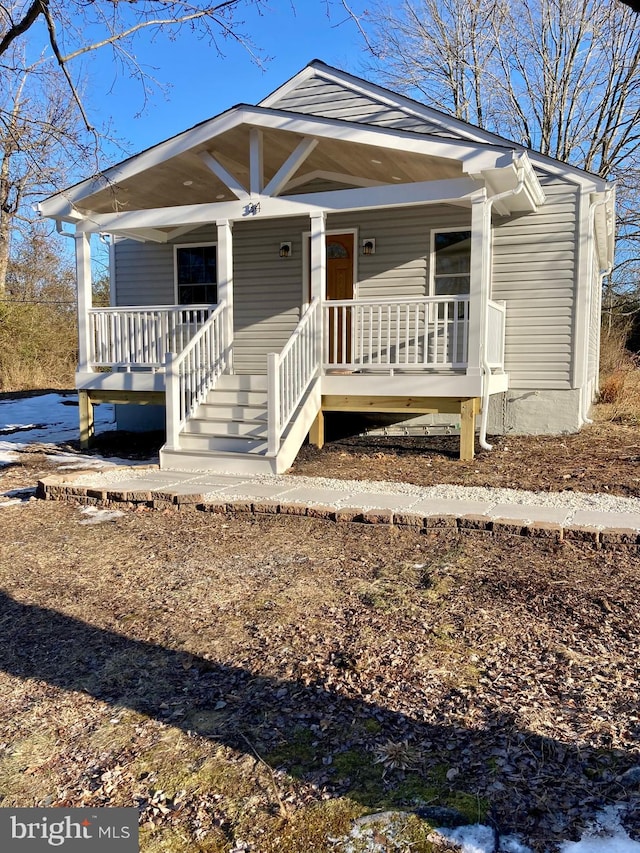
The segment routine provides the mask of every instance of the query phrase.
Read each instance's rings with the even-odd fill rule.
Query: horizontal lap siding
[[[174,258],[174,245],[190,243],[198,244],[216,242],[216,226],[206,226],[190,232],[170,244],[144,243],[131,240],[117,240],[114,247],[115,259],[115,292],[117,306],[146,305],[175,305]]]
[[[506,323],[505,370],[510,374],[510,387],[514,389],[570,389],[573,337],[572,333],[576,268],[576,238],[577,190],[571,185],[554,180],[541,179],[547,200],[537,213],[514,218],[503,223],[498,218],[495,223],[493,245],[493,299],[507,301]]]
[[[369,256],[358,254],[358,298],[375,298],[424,297],[428,292],[427,266],[430,247],[430,229],[454,227],[470,228],[470,213],[445,206],[350,213],[333,215],[327,218],[327,231],[357,228],[359,241],[370,236],[376,240],[376,253]]]
[[[276,109],[349,121],[358,122],[396,129],[414,131],[425,134],[445,135],[451,137],[451,133],[445,133],[439,126],[423,120],[334,82],[315,76],[304,81],[294,90],[281,97],[272,107]]]
[[[302,279],[302,234],[309,230],[309,219],[302,218],[243,222],[235,224],[233,230],[234,260],[234,370],[239,373],[265,373],[267,353],[281,351],[298,323],[303,300]],[[291,239],[293,246],[292,257],[284,259],[279,257],[280,243]]]

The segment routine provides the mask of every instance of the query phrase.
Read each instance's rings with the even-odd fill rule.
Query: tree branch
[[[18,23],[11,26],[0,41],[0,55],[3,55],[16,40],[30,29],[37,19],[43,12],[43,0],[33,0],[32,5],[28,8],[23,17]]]

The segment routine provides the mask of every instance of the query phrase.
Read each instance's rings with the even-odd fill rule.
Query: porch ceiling
[[[251,124],[242,124],[208,142],[197,145],[126,179],[114,182],[107,187],[77,200],[74,208],[83,213],[107,213],[230,201],[237,198],[224,181],[204,163],[201,154],[210,153],[248,192],[250,184],[250,142]],[[419,182],[463,177],[463,169],[460,160],[338,139],[314,137],[318,143],[281,191],[281,195],[327,189],[327,185],[364,186]],[[307,135],[281,130],[263,129],[263,163],[264,187],[274,176]]]

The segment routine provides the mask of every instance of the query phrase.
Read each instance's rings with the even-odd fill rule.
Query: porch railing
[[[469,296],[440,296],[394,300],[332,300],[324,303],[325,326],[324,369],[375,370],[446,368],[463,369],[468,364]]]
[[[226,304],[221,302],[197,332],[177,354],[170,352],[166,354],[166,421],[167,445],[174,449],[179,449],[179,434],[187,419],[191,415],[213,387],[225,368],[229,343],[226,341],[224,315]]]
[[[90,344],[89,363],[91,367],[118,367],[125,370],[138,368],[161,369],[167,352],[180,352],[216,309],[215,305],[190,305],[186,306],[157,306],[105,308],[93,308],[89,310]]]
[[[279,449],[281,438],[288,424],[305,395],[315,377],[319,375],[321,358],[320,302],[316,297],[308,307],[286,345],[280,353],[270,353],[267,358],[268,402],[268,454],[275,455]]]
[[[487,360],[489,368],[504,368],[505,336],[506,314],[506,304],[503,302],[497,302],[489,300],[488,305],[488,314],[487,337],[486,348],[487,346]]]

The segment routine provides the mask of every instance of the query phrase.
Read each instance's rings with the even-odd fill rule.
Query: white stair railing
[[[216,306],[208,305],[148,306],[93,308],[89,310],[90,347],[89,362],[92,368],[117,367],[128,370],[142,366],[151,369],[158,369],[163,365],[166,352],[180,352],[197,331],[209,318]]]
[[[368,370],[465,368],[468,360],[469,296],[463,295],[397,299],[330,300],[324,303],[325,339],[324,366],[329,369]]]
[[[268,455],[277,455],[282,436],[297,408],[307,392],[312,382],[319,374],[321,363],[321,320],[319,299],[315,298],[304,313],[288,342],[280,353],[271,353],[267,356],[268,406]]]
[[[167,447],[171,449],[179,449],[179,434],[187,419],[204,399],[225,369],[230,343],[226,341],[224,317],[226,305],[222,301],[206,322],[188,342],[178,354],[167,352],[165,361],[166,377],[166,421]]]

